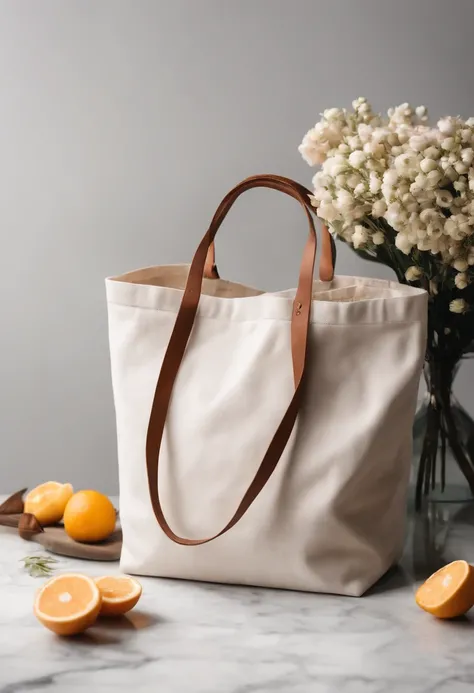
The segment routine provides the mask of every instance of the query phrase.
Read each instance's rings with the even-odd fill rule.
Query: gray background
[[[429,106],[433,119],[445,113],[474,115],[472,40],[474,1],[465,0],[234,0],[0,0],[0,211],[2,303],[0,354],[0,494],[51,478],[114,493],[117,489],[115,428],[109,369],[103,277],[145,265],[188,261],[221,196],[242,177],[259,172],[283,173],[310,185],[312,171],[299,157],[297,145],[325,107],[350,105],[351,99],[365,94],[379,110],[406,101]],[[237,206],[218,239],[219,267],[224,276],[270,289],[294,286],[305,233],[305,222],[294,203],[268,191],[249,193]],[[360,261],[343,247],[339,256],[339,273],[390,275],[388,271]],[[466,363],[456,386],[459,397],[473,412],[472,371]]]

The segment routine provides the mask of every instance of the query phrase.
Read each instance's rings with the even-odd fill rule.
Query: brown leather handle
[[[319,268],[319,276],[322,281],[331,281],[334,275],[334,271],[336,258],[336,247],[333,239],[326,225],[322,224],[321,243],[321,254]],[[277,180],[298,187],[302,194],[305,198],[308,209],[315,215],[316,211],[309,201],[312,194],[307,188],[293,180],[285,177],[273,174],[269,174],[262,176],[255,176],[246,180],[250,180],[256,178],[261,179],[265,178],[273,181]],[[207,255],[204,271],[204,277],[208,279],[218,279],[220,277],[216,263],[215,252],[215,245],[214,242],[210,245]]]
[[[227,194],[219,206],[209,227],[199,245],[192,262],[177,317],[163,361],[158,380],[151,410],[146,443],[146,461],[150,497],[155,516],[161,528],[172,541],[182,545],[195,546],[209,542],[230,530],[243,516],[262,490],[273,472],[287,444],[296,421],[301,402],[303,377],[305,369],[312,298],[313,275],[317,241],[313,218],[299,185],[291,181],[269,176],[256,176],[243,181]],[[164,515],[160,500],[158,478],[160,449],[173,387],[193,326],[198,307],[207,253],[224,218],[235,200],[245,191],[255,187],[272,188],[294,197],[303,207],[309,223],[309,235],[303,253],[297,290],[293,306],[291,322],[291,348],[295,387],[294,394],[257,471],[233,515],[225,527],[213,536],[202,539],[190,539],[181,537],[172,530]]]

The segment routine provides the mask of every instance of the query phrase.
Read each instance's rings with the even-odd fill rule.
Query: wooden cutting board
[[[28,541],[33,541],[43,546],[46,550],[59,555],[97,561],[117,561],[120,557],[122,545],[122,532],[118,525],[112,535],[102,542],[92,544],[80,543],[70,538],[66,533],[62,524],[43,528],[33,515],[24,513],[23,496],[27,489],[22,489],[8,498],[0,507],[0,526],[16,528],[21,538]]]

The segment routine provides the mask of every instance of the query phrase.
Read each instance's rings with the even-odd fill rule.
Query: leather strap
[[[208,279],[218,279],[220,278],[217,267],[215,257],[215,245],[213,241],[210,246],[207,254],[206,259],[204,270],[204,277]]]
[[[243,181],[227,194],[219,206],[206,233],[201,241],[191,264],[181,303],[160,372],[152,405],[146,441],[146,461],[150,497],[155,516],[164,533],[177,544],[195,546],[210,542],[231,529],[243,516],[262,490],[273,472],[286,446],[295,424],[302,400],[302,387],[307,355],[308,333],[312,299],[313,275],[317,241],[312,212],[308,208],[306,194],[296,182],[274,176],[256,176]],[[291,347],[295,388],[293,396],[255,475],[233,515],[226,525],[214,535],[203,539],[190,539],[179,536],[170,527],[164,515],[160,500],[158,478],[160,449],[168,410],[175,380],[180,367],[193,326],[199,302],[204,271],[209,249],[222,222],[236,199],[245,191],[255,187],[273,188],[294,198],[301,204],[307,217],[309,226],[309,236],[303,253],[297,290],[293,306],[291,325]]]
[[[336,258],[336,248],[335,243],[326,225],[322,224],[321,242],[321,251],[319,269],[319,276],[322,281],[331,281],[334,275],[335,262]],[[273,174],[267,174],[263,176],[255,176],[248,179],[247,180],[264,178],[287,183],[298,187],[305,198],[308,209],[315,215],[316,211],[309,201],[312,194],[307,188],[293,180],[285,177]],[[204,272],[204,277],[208,279],[216,279],[220,278],[216,263],[215,252],[215,245],[213,242],[209,248],[206,260]]]

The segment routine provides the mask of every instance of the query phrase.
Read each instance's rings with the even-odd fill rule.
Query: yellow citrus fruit
[[[63,484],[53,481],[49,481],[38,486],[29,492],[25,498],[24,509],[24,513],[32,513],[43,526],[55,524],[62,519],[66,505],[73,494],[73,487],[70,483]]]
[[[98,587],[91,578],[80,574],[63,574],[52,578],[44,584],[37,594],[34,605],[34,612],[39,621],[46,627],[59,635],[73,635],[82,632],[94,623],[100,611],[101,605],[101,596]]]
[[[94,579],[100,591],[102,600],[101,609],[100,613],[103,615],[122,615],[129,611],[136,605],[142,594],[142,589],[141,585],[137,580],[127,576],[105,576]]]
[[[474,604],[474,568],[463,560],[457,560],[445,566],[436,572],[424,583],[417,590],[415,597],[418,606],[437,617],[447,619],[457,617],[467,612]]]
[[[88,543],[100,542],[105,539],[113,532],[116,522],[116,511],[108,497],[94,490],[83,490],[74,494],[67,503],[63,519],[66,533],[73,539],[79,542]]]

